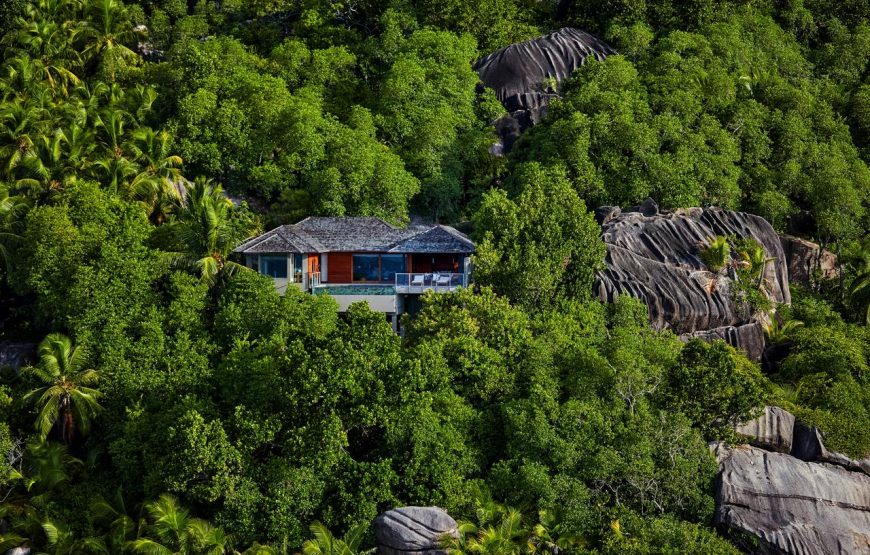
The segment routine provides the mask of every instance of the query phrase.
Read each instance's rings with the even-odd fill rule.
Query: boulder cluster
[[[716,524],[752,536],[762,543],[762,553],[798,555],[808,555],[836,553],[847,555],[870,554],[870,459],[856,461],[845,455],[827,450],[818,429],[802,424],[789,412],[777,407],[766,407],[762,415],[737,427],[736,431],[749,441],[749,445],[730,446],[722,442],[712,446],[720,467],[716,496],[717,500]]]
[[[642,299],[648,306],[651,325],[656,329],[671,329],[683,339],[724,340],[747,355],[751,360],[762,361],[766,347],[762,319],[736,301],[732,293],[733,273],[723,274],[711,271],[702,260],[701,252],[711,238],[718,236],[753,239],[763,247],[769,262],[764,268],[762,278],[767,296],[774,304],[791,303],[789,280],[807,284],[814,274],[830,276],[835,272],[836,257],[811,242],[789,236],[780,236],[768,222],[759,216],[712,207],[660,211],[655,202],[649,199],[640,205],[626,209],[608,206],[599,208],[595,214],[602,229],[601,237],[606,246],[606,267],[596,278],[593,293],[602,300],[612,302],[621,294]]]

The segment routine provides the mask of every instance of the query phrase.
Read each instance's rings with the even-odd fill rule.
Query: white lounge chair
[[[449,286],[451,281],[451,277],[448,273],[443,275],[439,275],[437,278],[436,285],[441,286]]]
[[[422,287],[424,284],[424,278],[425,278],[424,274],[414,274],[411,282],[411,286],[418,287]]]

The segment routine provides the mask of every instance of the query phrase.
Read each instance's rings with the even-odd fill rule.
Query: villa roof
[[[238,253],[254,254],[263,253],[317,253],[340,252],[383,252],[408,254],[419,253],[455,253],[468,254],[474,251],[474,244],[467,236],[450,226],[427,224],[416,224],[403,228],[397,228],[376,217],[309,217],[296,224],[280,226],[261,235],[248,240],[234,250]]]

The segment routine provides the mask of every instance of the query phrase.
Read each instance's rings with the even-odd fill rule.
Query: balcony
[[[281,295],[285,294],[289,286],[294,286],[305,291],[310,291],[321,284],[321,272],[297,272],[288,278],[272,277],[276,288]]]
[[[396,273],[395,289],[396,293],[405,294],[421,294],[426,291],[431,290],[438,292],[447,292],[452,291],[460,287],[467,287],[468,283],[468,275],[464,273],[447,273],[434,272],[430,273]]]

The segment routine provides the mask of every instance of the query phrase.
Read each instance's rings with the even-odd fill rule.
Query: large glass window
[[[294,282],[298,283],[302,283],[303,279],[304,267],[304,259],[302,254],[293,254],[293,264]]]
[[[287,256],[281,255],[260,255],[260,272],[265,275],[275,278],[279,278],[286,279],[288,274],[288,263]]]
[[[403,273],[407,272],[407,259],[405,255],[381,255],[381,282],[394,282],[396,273]]]
[[[353,281],[379,281],[379,255],[353,255]]]

